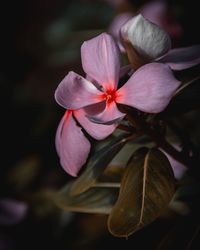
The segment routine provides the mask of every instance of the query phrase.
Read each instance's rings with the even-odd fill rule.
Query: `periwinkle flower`
[[[174,78],[173,73],[167,65],[159,63],[151,63],[143,66],[135,72],[121,88],[117,89],[120,70],[120,57],[119,50],[115,42],[111,36],[105,33],[104,33],[86,42],[82,45],[81,52],[83,69],[90,78],[93,82],[87,80],[73,72],[69,72],[68,74],[59,85],[55,93],[55,97],[58,103],[66,109],[74,110],[87,107],[87,111],[89,109],[93,111],[92,120],[98,123],[111,124],[123,118],[125,114],[120,112],[116,104],[124,104],[138,109],[145,112],[152,113],[158,113],[165,109],[172,97],[180,82]]]
[[[160,63],[153,63],[145,65],[135,72],[125,84],[121,88],[117,89],[120,72],[120,55],[118,47],[113,39],[110,35],[104,33],[84,43],[81,48],[82,63],[83,68],[87,75],[87,80],[74,72],[69,72],[67,76],[63,79],[56,90],[55,95],[56,101],[67,110],[58,128],[56,138],[56,147],[63,168],[71,175],[76,176],[82,166],[86,162],[90,149],[90,144],[76,123],[74,117],[89,134],[96,139],[102,139],[112,133],[116,127],[118,121],[124,118],[125,114],[119,111],[117,104],[125,104],[145,112],[152,113],[157,113],[162,111],[167,106],[175,91],[180,84],[174,77],[172,72],[168,66]]]

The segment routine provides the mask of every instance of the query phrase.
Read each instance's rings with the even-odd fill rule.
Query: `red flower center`
[[[106,100],[107,103],[110,103],[116,100],[117,94],[116,95],[116,90],[107,90],[107,91],[103,93],[100,97],[101,100]]]

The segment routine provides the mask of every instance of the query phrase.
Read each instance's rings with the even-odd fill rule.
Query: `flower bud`
[[[142,65],[146,63],[150,62],[160,57],[166,53],[171,47],[171,41],[169,35],[163,30],[158,26],[152,23],[146,19],[140,14],[130,20],[122,26],[121,30],[121,34],[122,40],[127,51],[129,59],[134,68],[138,68]]]

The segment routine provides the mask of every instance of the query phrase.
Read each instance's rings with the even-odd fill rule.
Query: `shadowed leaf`
[[[200,79],[198,78],[192,80],[191,81],[186,83],[179,89],[174,97],[168,106],[165,110],[165,111],[158,115],[162,117],[167,116],[175,115],[184,113],[195,109],[200,108],[200,101],[199,97],[200,93]]]
[[[174,71],[174,73],[175,77],[179,80],[184,84],[188,82],[189,82],[195,78],[196,78],[200,76],[199,71],[200,73],[200,64],[196,65],[190,68],[183,70],[178,71]]]
[[[87,213],[92,213],[109,214],[111,210],[113,205],[116,201],[119,193],[119,188],[111,188],[95,187],[91,188],[84,192],[80,194],[76,195],[71,195],[70,188],[71,190],[72,183],[68,184],[65,188],[59,192],[55,198],[55,201],[57,205],[61,208],[69,211]]]
[[[70,191],[72,195],[76,195],[81,193],[87,190],[96,183],[97,180],[101,174],[107,166],[115,156],[122,148],[126,143],[128,140],[124,137],[126,136],[120,136],[120,137],[113,139],[112,142],[107,143],[104,147],[96,151],[95,153],[90,159],[84,171],[73,183]]]
[[[156,250],[173,250],[182,249],[186,250],[199,249],[200,244],[199,240],[200,228],[200,223],[198,215],[199,211],[195,215],[195,217],[192,213],[187,216],[181,217],[178,219],[174,221],[173,225],[167,233],[161,240],[156,248]],[[193,247],[196,246],[196,248]]]
[[[120,166],[117,166],[109,165],[98,179],[96,183],[92,186],[95,187],[115,187],[119,188],[121,183],[122,176],[124,172],[124,167]]]
[[[119,197],[110,214],[108,221],[108,226],[111,233],[116,236],[121,237],[127,237],[139,229],[155,220],[168,205],[174,193],[174,178],[172,170],[168,160],[163,153],[156,149],[145,150],[145,149],[141,149],[135,152],[129,162],[122,179]]]

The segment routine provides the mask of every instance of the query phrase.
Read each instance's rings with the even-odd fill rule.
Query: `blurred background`
[[[54,100],[54,91],[59,83],[70,69],[83,75],[80,57],[80,45],[85,41],[104,31],[112,32],[113,20],[118,16],[125,13],[132,16],[152,1],[132,0],[81,0],[26,0],[10,1],[1,1],[0,7],[1,17],[1,35],[0,58],[1,62],[0,75],[1,127],[1,151],[0,178],[0,250],[15,249],[101,249],[111,246],[127,249],[145,249],[146,243],[149,249],[156,249],[171,228],[174,219],[173,214],[170,219],[162,218],[132,236],[127,240],[115,238],[109,234],[106,225],[107,216],[63,212],[52,203],[49,196],[71,179],[60,166],[55,149],[54,142],[56,129],[64,111]],[[200,43],[199,32],[199,14],[198,1],[176,0],[178,1],[167,1],[167,13],[164,25],[171,35],[173,40],[173,46],[188,46]],[[181,224],[182,242],[184,238],[184,225]],[[168,29],[169,26],[175,29]]]

